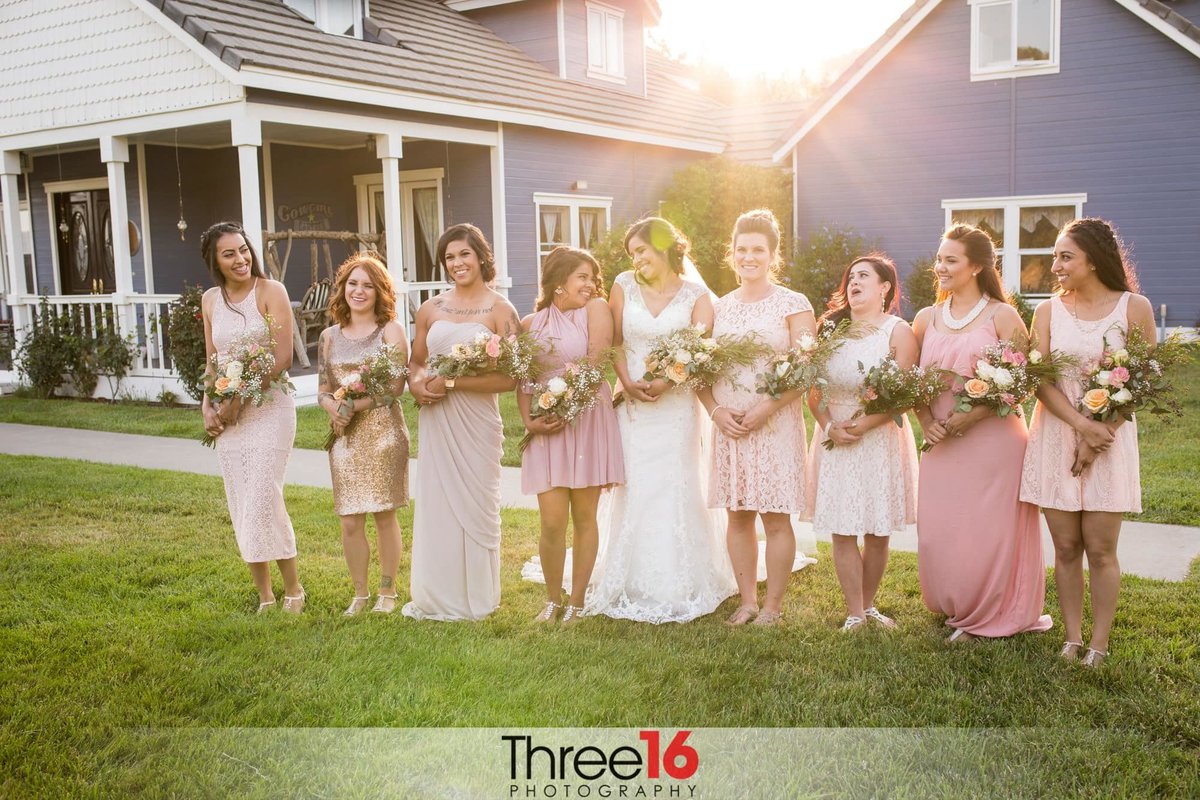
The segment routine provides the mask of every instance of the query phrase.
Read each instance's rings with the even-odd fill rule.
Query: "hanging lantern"
[[[180,233],[181,242],[185,240],[185,233],[188,227],[188,224],[185,219],[181,216],[176,226]]]

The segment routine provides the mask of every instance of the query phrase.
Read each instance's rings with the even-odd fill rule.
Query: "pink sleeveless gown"
[[[624,464],[616,416],[612,403],[611,389],[605,381],[600,387],[596,404],[554,435],[536,435],[523,454],[521,472],[523,494],[535,495],[556,488],[608,487],[624,482]],[[551,350],[542,358],[546,369],[541,382],[563,373],[566,364],[586,358],[588,350],[588,325],[586,307],[563,312],[552,304],[534,315],[530,331]]]
[[[1116,430],[1114,443],[1078,477],[1070,475],[1079,438],[1073,429],[1039,402],[1034,409],[1023,473],[1021,499],[1041,507],[1067,511],[1142,512],[1136,420],[1129,420]],[[1050,300],[1050,348],[1077,357],[1079,366],[1056,382],[1058,387],[1077,406],[1083,394],[1083,367],[1101,358],[1106,341],[1113,347],[1123,346],[1129,293],[1124,293],[1109,316],[1097,321],[1077,321],[1057,296]]]
[[[925,605],[933,612],[946,615],[948,626],[979,636],[1002,637],[1026,631],[1046,631],[1053,625],[1050,617],[1044,614],[1045,574],[1037,507],[1019,501],[1021,470],[1027,442],[1027,430],[1023,417],[1013,416],[984,418],[959,438],[946,438],[925,455],[920,462],[917,521],[919,578]],[[920,366],[939,366],[965,376],[971,374],[981,349],[999,340],[992,320],[962,333],[942,333],[932,321],[924,336]],[[952,413],[952,392],[945,391],[931,409],[935,418],[944,419]]]

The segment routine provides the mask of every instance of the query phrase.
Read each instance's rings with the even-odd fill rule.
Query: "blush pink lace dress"
[[[1129,420],[1116,429],[1114,443],[1077,478],[1071,474],[1078,438],[1073,429],[1039,402],[1034,411],[1024,463],[1021,500],[1041,507],[1067,511],[1142,512],[1136,420]],[[1073,404],[1078,404],[1083,394],[1083,367],[1102,356],[1106,341],[1110,347],[1120,348],[1124,343],[1129,292],[1118,300],[1110,315],[1095,321],[1076,320],[1058,297],[1050,299],[1050,348],[1075,356],[1079,365],[1058,381],[1057,386]]]
[[[292,396],[273,389],[263,406],[244,405],[235,424],[228,425],[215,442],[226,491],[228,507],[241,557],[248,563],[294,558],[297,554],[293,526],[284,504],[283,489],[286,470],[296,430],[296,413]],[[258,333],[267,336],[265,321],[256,304],[257,282],[245,299],[228,307],[220,296],[213,305],[212,335],[220,363],[226,363],[229,348],[237,338]]]
[[[806,445],[806,432],[800,399],[776,412],[762,427],[737,440],[728,438],[713,424],[713,456],[708,488],[708,507],[776,513],[804,512]],[[756,334],[777,352],[785,352],[791,345],[786,317],[813,309],[804,295],[776,285],[767,297],[755,302],[742,302],[732,292],[715,303],[714,336]],[[737,367],[730,380],[722,380],[712,387],[717,404],[738,412],[749,410],[767,396],[755,393],[756,375],[765,370],[771,357],[765,356],[749,367]]]

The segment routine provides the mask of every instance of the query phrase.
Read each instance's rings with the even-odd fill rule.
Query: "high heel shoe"
[[[1062,646],[1059,652],[1060,658],[1070,661],[1076,660],[1079,648],[1083,647],[1083,643],[1079,642],[1065,641]]]
[[[289,596],[285,595],[282,606],[282,610],[287,613],[300,614],[304,609],[306,602],[306,593],[302,587],[299,596]]]
[[[354,596],[351,603],[347,609],[343,612],[343,616],[351,617],[359,615],[366,607],[367,603],[370,599],[370,595],[365,596]]]
[[[1089,647],[1085,655],[1080,663],[1083,667],[1090,668],[1096,668],[1100,666],[1109,653],[1106,651],[1102,651]]]
[[[372,609],[372,613],[377,613],[390,614],[395,610],[398,594],[387,595],[379,594],[375,605]]]

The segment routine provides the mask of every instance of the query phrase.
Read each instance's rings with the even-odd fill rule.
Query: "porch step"
[[[292,382],[296,389],[294,399],[297,406],[311,406],[317,404],[318,380],[315,374],[303,375],[291,377]]]

